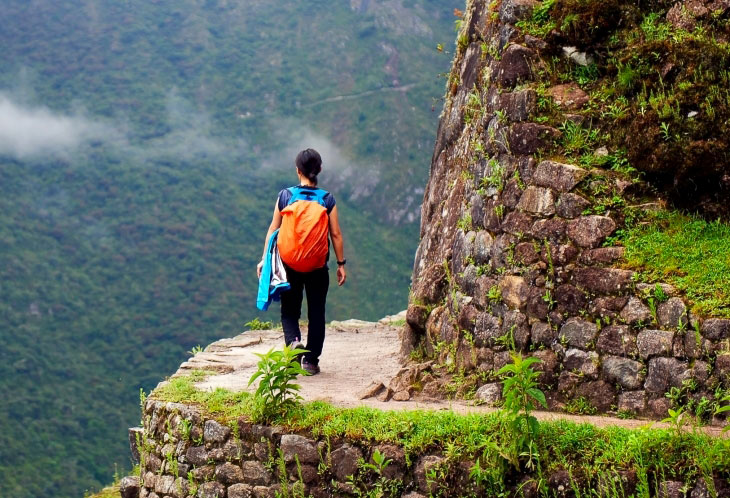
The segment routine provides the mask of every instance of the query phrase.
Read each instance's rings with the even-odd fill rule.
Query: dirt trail
[[[463,401],[380,401],[375,398],[360,399],[360,393],[375,381],[387,385],[402,367],[399,361],[398,326],[404,318],[403,314],[385,318],[379,322],[365,322],[357,320],[330,323],[327,328],[323,355],[320,360],[321,373],[315,376],[300,378],[299,383],[302,387],[301,393],[306,401],[322,400],[342,407],[368,406],[385,410],[452,410],[458,413],[487,413],[495,409],[482,406],[475,406]],[[283,346],[283,335],[282,331],[266,330],[262,331],[248,331],[236,337],[217,341],[180,366],[174,376],[184,375],[194,369],[212,370],[216,372],[197,385],[199,389],[208,390],[223,388],[235,391],[247,390],[254,391],[255,385],[247,388],[248,380],[255,371],[259,358],[253,353],[263,353]],[[567,420],[579,423],[589,423],[600,427],[613,426],[636,428],[651,424],[655,427],[666,427],[666,425],[648,420],[627,420],[604,416],[581,416],[549,412],[537,412],[536,416],[541,420]],[[722,436],[720,428],[705,428],[706,433],[716,436]]]

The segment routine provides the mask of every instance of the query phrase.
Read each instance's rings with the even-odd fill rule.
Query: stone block
[[[241,468],[243,476],[243,480],[247,483],[255,486],[258,485],[269,485],[273,479],[271,472],[259,461],[252,460],[250,461],[243,462]],[[313,463],[311,462],[304,462],[302,458],[299,459],[300,464],[305,463]],[[287,456],[285,452],[285,461]],[[317,455],[317,464],[319,459]]]
[[[598,380],[581,384],[576,391],[576,396],[583,397],[589,401],[591,405],[595,407],[600,412],[606,412],[615,404],[616,394],[614,387],[609,383],[602,380]]]
[[[474,331],[474,339],[476,347],[493,347],[496,343],[496,339],[502,335],[501,324],[499,318],[488,312],[483,312],[478,315]]]
[[[426,493],[430,493],[431,487],[429,484],[427,476],[430,470],[434,468],[438,468],[445,460],[444,458],[434,455],[427,455],[420,457],[415,466],[414,473],[414,478],[418,487],[419,491]]]
[[[684,489],[684,483],[680,481],[661,481],[657,487],[657,498],[684,498],[685,494]]]
[[[197,494],[197,498],[226,498],[226,489],[224,485],[220,483],[216,482],[204,482],[199,486]]]
[[[161,475],[157,477],[154,490],[157,493],[161,495],[171,495],[175,487],[175,477],[171,475]]]
[[[550,216],[555,213],[555,200],[554,193],[550,189],[539,187],[529,186],[524,192],[517,207],[525,211],[536,214],[546,216]],[[532,225],[531,222],[524,233],[528,233]]]
[[[523,123],[515,123],[510,127],[508,139],[511,153],[518,155],[531,155],[551,145],[562,134],[556,129],[551,127],[529,122]]]
[[[473,256],[476,264],[480,265],[488,263],[491,257],[491,251],[494,243],[494,239],[488,231],[483,230],[476,232],[473,245]]]
[[[235,484],[229,487],[227,491],[227,498],[253,498],[253,488],[250,484],[238,483],[240,484]]]
[[[544,240],[546,239],[556,243],[560,241],[565,234],[566,226],[566,221],[560,218],[554,217],[554,218],[538,220],[531,226],[529,233],[535,238],[539,240]]]
[[[501,225],[501,229],[506,233],[513,234],[525,234],[529,233],[532,227],[534,218],[527,213],[518,211],[512,211],[506,215]]]
[[[567,84],[563,84],[552,87],[547,90],[547,95],[553,98],[556,104],[564,110],[569,111],[575,111],[581,109],[589,102],[590,98],[587,93],[580,88],[577,84],[571,82]]]
[[[687,308],[683,300],[677,297],[673,297],[665,302],[661,303],[657,306],[657,318],[660,326],[667,328],[675,328],[686,327],[688,324]]]
[[[144,440],[144,429],[140,427],[128,428],[128,438],[132,459],[134,463],[140,463],[140,451],[139,446]]]
[[[558,392],[569,398],[572,398],[577,388],[582,382],[582,377],[578,374],[565,370],[560,373],[558,380]]]
[[[504,112],[510,122],[520,122],[528,120],[531,115],[535,110],[537,102],[537,93],[532,89],[527,89],[514,92],[509,92],[497,94],[496,110]]]
[[[645,390],[649,393],[657,395],[662,395],[671,387],[680,387],[682,378],[686,378],[685,372],[688,370],[688,364],[680,361],[674,358],[660,357],[649,359],[648,372],[645,384]]]
[[[535,58],[535,52],[528,48],[517,44],[511,44],[504,52],[501,59],[497,65],[494,76],[497,83],[502,87],[511,87],[521,81],[525,81],[532,78],[532,63]]]
[[[515,247],[514,258],[517,263],[524,265],[531,265],[539,261],[540,257],[538,252],[535,248],[534,244],[530,242],[521,242]]]
[[[567,236],[578,245],[587,248],[592,248],[598,245],[609,235],[616,229],[616,223],[610,218],[605,216],[592,215],[588,216],[582,216],[569,222],[567,226]]]
[[[554,384],[556,375],[559,367],[559,363],[558,358],[555,352],[548,349],[536,351],[530,355],[533,357],[537,358],[541,361],[533,366],[534,370],[540,373],[538,380],[539,383],[544,386],[549,386]]]
[[[612,356],[603,357],[602,368],[602,372],[604,379],[610,382],[617,383],[626,389],[631,390],[639,389],[642,385],[644,380],[643,365],[639,362],[627,358]]]
[[[556,205],[556,212],[558,216],[568,219],[574,219],[581,215],[591,204],[588,200],[579,195],[572,193],[562,193],[560,196]]]
[[[672,350],[674,333],[661,330],[642,330],[637,336],[636,342],[638,351],[643,360],[657,356],[672,356]]]
[[[577,318],[571,318],[560,329],[559,337],[561,341],[566,341],[568,345],[578,348],[585,349],[589,349],[595,341],[598,331],[597,324]]]
[[[503,301],[512,308],[519,309],[525,305],[529,296],[529,286],[523,277],[513,276],[506,276],[500,281],[499,285],[501,292]]]
[[[481,386],[475,393],[475,397],[487,406],[497,406],[501,403],[502,397],[502,387],[501,383],[490,383]]]
[[[534,323],[531,328],[531,343],[538,345],[550,346],[553,342],[557,340],[557,331],[552,328],[548,323],[538,321]]]
[[[119,486],[121,498],[138,498],[140,489],[140,482],[139,477],[135,476],[128,476],[121,479],[119,483]]]
[[[624,322],[634,325],[638,323],[647,324],[652,322],[652,315],[650,309],[638,298],[632,295],[625,306],[621,311],[620,316]]]
[[[215,473],[216,479],[224,484],[230,485],[244,482],[244,476],[242,468],[229,462],[226,462],[216,467]]]
[[[332,471],[336,478],[341,481],[345,481],[347,477],[356,474],[358,467],[358,460],[363,457],[361,450],[354,446],[346,443],[331,453]]]
[[[205,420],[203,435],[206,443],[223,443],[227,439],[231,432],[230,428],[221,424],[214,420]]]
[[[598,373],[599,356],[594,352],[588,352],[575,348],[571,348],[566,351],[563,363],[565,369],[576,372],[588,378],[596,378]]]
[[[557,303],[559,311],[575,315],[586,308],[588,300],[584,292],[570,284],[564,284],[557,287],[554,292],[555,299]]]
[[[707,319],[702,323],[701,330],[703,336],[712,341],[719,341],[730,338],[730,319]]]
[[[535,6],[539,3],[538,0],[503,0],[500,6],[499,15],[500,20],[504,23],[511,24],[515,24],[517,21],[529,18],[531,15]]]
[[[580,259],[582,263],[589,265],[602,264],[611,264],[619,260],[624,256],[625,248],[617,246],[612,247],[604,247],[586,250],[582,254]]]
[[[542,187],[548,187],[559,192],[567,192],[573,189],[589,172],[577,166],[550,161],[541,161],[538,165],[531,180],[531,184]]]
[[[640,414],[644,412],[646,408],[646,403],[647,399],[646,392],[642,390],[638,391],[627,391],[619,394],[618,403],[618,410],[631,412],[635,414]]]
[[[579,287],[587,291],[606,294],[622,292],[629,288],[631,283],[634,272],[627,270],[608,268],[601,268],[590,267],[586,268],[577,268],[573,273],[573,282]]]
[[[611,325],[603,328],[599,334],[596,348],[599,353],[620,356],[632,356],[638,352],[636,346],[636,337],[630,330],[628,326],[618,325]]]
[[[726,388],[730,387],[730,354],[718,354],[715,361],[715,372],[718,378],[722,381]]]
[[[280,446],[283,453],[284,459],[286,463],[294,462],[296,456],[300,463],[319,463],[319,455],[312,440],[296,434],[287,434],[282,436]]]
[[[204,446],[192,446],[187,449],[185,456],[186,462],[196,466],[200,466],[205,465],[208,460],[208,453]]]

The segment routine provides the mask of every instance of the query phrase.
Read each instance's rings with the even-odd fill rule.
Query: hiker
[[[325,306],[329,283],[328,262],[330,238],[336,256],[338,285],[342,286],[346,280],[343,236],[340,229],[334,195],[317,187],[317,175],[321,172],[321,155],[315,149],[305,149],[297,155],[295,161],[299,185],[285,189],[279,192],[266,240],[279,228],[277,247],[286,271],[286,275],[290,288],[281,292],[281,318],[286,345],[296,349],[307,349],[302,359],[302,369],[313,375],[320,372],[319,363],[325,336]],[[299,325],[303,295],[306,290],[308,310],[308,331],[306,348],[302,346]],[[264,258],[257,267],[257,274],[260,279]],[[264,257],[268,254],[265,242]]]

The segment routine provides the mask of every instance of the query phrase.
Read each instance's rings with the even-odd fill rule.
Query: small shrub
[[[256,418],[267,421],[284,414],[287,410],[296,405],[301,398],[298,393],[301,387],[293,382],[298,375],[308,375],[302,368],[297,357],[307,351],[298,349],[294,350],[286,346],[281,351],[271,350],[265,354],[255,353],[261,359],[258,363],[258,368],[249,381],[249,386],[258,378],[259,384],[255,394],[258,402]]]
[[[252,320],[244,324],[250,330],[268,330],[273,328],[273,322],[269,321],[262,321],[257,317]]]

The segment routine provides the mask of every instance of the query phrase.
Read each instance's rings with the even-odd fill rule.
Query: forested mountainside
[[[130,466],[125,431],[139,419],[135,401],[140,387],[148,391],[185,358],[191,348],[242,331],[253,317],[278,322],[277,311],[255,315],[255,270],[277,190],[295,182],[292,158],[305,145],[320,149],[325,162],[320,184],[336,193],[346,239],[349,277],[346,287],[331,290],[328,318],[376,318],[405,307],[418,231],[416,225],[431,152],[444,81],[437,76],[448,70],[450,56],[435,50],[438,43],[451,47],[454,8],[461,3],[430,0],[280,1],[177,0],[106,2],[85,1],[7,0],[0,7],[0,210],[0,325],[0,496],[77,496],[110,481],[116,464],[121,471]]]

